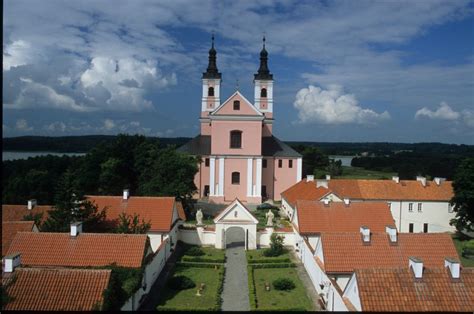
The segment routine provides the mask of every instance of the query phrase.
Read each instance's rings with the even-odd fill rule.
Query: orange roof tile
[[[11,243],[17,232],[28,231],[33,231],[34,223],[33,221],[6,221],[2,223],[2,257],[5,256]]]
[[[99,310],[103,302],[103,291],[108,287],[111,273],[111,270],[60,269],[30,268],[17,268],[8,278],[2,277],[2,283],[12,300],[4,306],[4,310],[62,310],[69,311],[76,310],[89,311],[95,309],[98,304]]]
[[[330,202],[327,206],[323,203],[318,201],[304,201],[298,200],[296,206],[299,229],[299,233],[304,234],[310,234],[328,232],[359,232],[361,226],[366,225],[374,232],[385,232],[386,225],[394,225],[394,221],[387,203],[383,202],[352,202],[347,206],[342,202]]]
[[[184,209],[181,201],[177,201],[176,204],[177,209],[179,218],[184,221],[186,221],[186,217]]]
[[[387,233],[372,233],[369,246],[363,243],[360,233],[322,233],[321,239],[326,272],[333,273],[348,273],[352,272],[357,268],[384,267],[404,267],[408,265],[410,256],[418,257],[422,259],[425,267],[444,267],[444,259],[447,257],[457,257],[458,255],[450,235],[446,233],[405,233],[397,234],[398,242],[396,245],[391,245]]]
[[[462,269],[460,279],[455,281],[451,279],[448,269],[439,268],[435,269],[427,268],[423,270],[423,279],[415,281],[411,271],[406,264],[404,268],[386,269],[363,269],[355,271],[361,304],[362,311],[404,311],[408,312],[419,311],[442,311],[449,312],[451,311],[474,312],[474,269],[469,268]]]
[[[313,181],[306,182],[306,179],[304,179],[294,185],[281,193],[281,195],[293,208],[296,204],[296,200],[318,200],[331,191],[323,187],[316,187],[316,183]]]
[[[49,205],[38,205],[34,206],[32,210],[28,210],[27,205],[2,205],[2,222],[9,221],[20,221],[24,220],[24,216],[31,214],[36,215],[34,214],[43,213],[42,219],[42,223],[47,219],[49,210],[52,210],[53,206]]]
[[[169,232],[173,223],[172,220],[175,201],[174,197],[140,197],[132,196],[127,200],[123,200],[122,196],[97,196],[87,195],[87,199],[95,203],[99,209],[106,208],[106,215],[108,220],[115,222],[117,221],[120,214],[124,212],[129,215],[138,214],[141,219],[152,222],[150,231],[165,232]]]
[[[6,254],[21,253],[21,261],[22,265],[35,266],[55,266],[72,267],[105,266],[115,263],[119,266],[136,268],[141,267],[147,242],[147,235],[125,234],[109,234],[81,233],[76,237],[71,237],[69,233],[22,232],[18,232],[14,238]]]
[[[402,180],[398,183],[392,180],[359,180],[335,179],[328,182],[328,186],[330,190],[341,198],[358,199],[385,200],[414,200],[449,201],[453,196],[452,181],[444,181],[438,186],[435,182],[427,181],[424,187],[421,182],[414,180]]]

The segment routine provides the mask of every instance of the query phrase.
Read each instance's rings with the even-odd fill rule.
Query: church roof
[[[284,143],[274,136],[269,137],[262,137],[262,155],[268,157],[301,157],[302,155],[297,152],[288,145]],[[179,152],[183,152],[188,153],[192,155],[197,155],[206,156],[211,155],[211,136],[205,135],[198,135],[190,141],[177,149]]]

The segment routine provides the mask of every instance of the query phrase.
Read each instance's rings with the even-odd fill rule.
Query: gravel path
[[[250,311],[249,297],[246,256],[245,251],[243,246],[234,246],[226,248],[226,272],[222,297],[223,301],[222,306],[223,311]]]

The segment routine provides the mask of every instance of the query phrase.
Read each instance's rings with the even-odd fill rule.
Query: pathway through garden
[[[222,306],[222,311],[250,311],[247,269],[247,265],[246,254],[243,246],[234,246],[226,248],[226,271],[222,296],[223,301]]]

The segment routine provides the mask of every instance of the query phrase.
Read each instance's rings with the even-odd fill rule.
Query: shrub
[[[193,288],[197,285],[188,277],[184,276],[180,275],[181,276],[176,276],[171,278],[168,282],[168,285],[171,289],[176,290],[184,290]]]
[[[181,259],[181,261],[186,262],[192,262],[211,263],[225,263],[225,257],[221,258],[202,257],[187,256],[183,256]]]
[[[273,281],[273,285],[276,290],[280,290],[287,291],[291,290],[295,288],[295,284],[294,283],[291,279],[285,278],[279,278]]]
[[[270,241],[270,248],[263,251],[263,255],[269,257],[273,257],[280,256],[284,251],[283,245],[284,237],[275,233],[274,232],[271,236]]]
[[[192,247],[186,251],[185,254],[185,255],[192,256],[200,256],[205,255],[204,251],[198,247]]]

